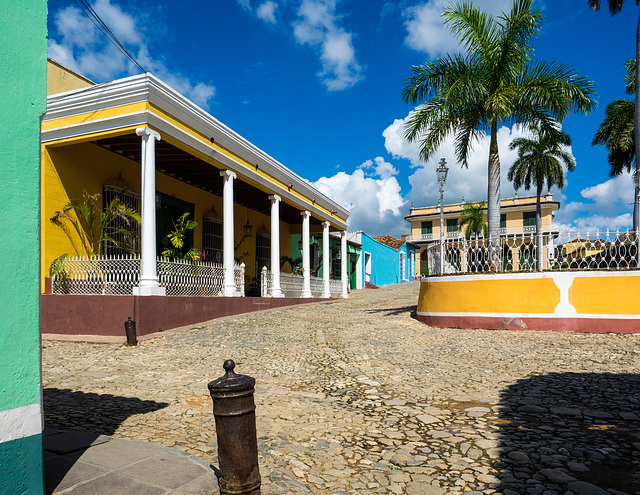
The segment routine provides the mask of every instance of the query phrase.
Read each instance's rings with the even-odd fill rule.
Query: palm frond
[[[498,28],[492,17],[480,10],[470,2],[460,2],[456,4],[446,7],[443,11],[444,23],[452,33],[458,35],[461,41],[461,45],[465,47],[470,53],[476,55],[489,53],[494,47],[494,41],[498,34]]]
[[[592,141],[593,146],[602,145],[606,146],[608,153],[609,173],[610,177],[617,176],[625,170],[630,171],[636,158],[635,147],[635,103],[627,99],[621,99],[610,102],[605,111],[605,116]]]

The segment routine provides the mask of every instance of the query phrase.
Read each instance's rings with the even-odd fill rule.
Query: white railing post
[[[267,283],[267,269],[264,265],[261,271],[261,279],[260,283],[261,291],[261,297],[269,297],[269,293]]]
[[[240,274],[241,272],[240,279],[240,286],[241,286],[239,295],[242,297],[245,297],[245,264],[243,261],[240,265]]]

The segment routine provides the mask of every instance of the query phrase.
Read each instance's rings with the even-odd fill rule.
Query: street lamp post
[[[444,186],[446,182],[448,171],[448,167],[446,167],[446,161],[442,157],[439,163],[440,166],[436,169],[437,181],[440,187],[440,275],[444,275],[444,234],[445,236],[444,227],[444,207],[443,200]]]

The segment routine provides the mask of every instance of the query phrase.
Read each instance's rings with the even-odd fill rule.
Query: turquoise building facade
[[[14,0],[2,3],[0,11],[0,62],[3,72],[0,82],[0,92],[3,96],[1,130],[3,141],[0,152],[0,229],[2,233],[4,261],[0,266],[0,303],[2,307],[0,314],[0,494],[38,494],[44,492],[42,448],[42,421],[39,315],[39,176],[40,150],[39,139],[40,119],[46,110],[47,4],[46,0]]]
[[[371,237],[363,231],[347,234],[348,239],[361,245],[361,255],[356,268],[357,272],[357,288],[362,288],[368,285],[381,286],[415,280],[415,270],[416,250],[418,246],[390,236]]]

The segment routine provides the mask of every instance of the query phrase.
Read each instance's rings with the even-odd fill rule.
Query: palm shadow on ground
[[[539,482],[553,493],[563,493],[567,490],[577,493],[596,493],[586,484],[590,484],[605,490],[616,490],[633,495],[640,490],[640,401],[640,376],[632,374],[592,373],[549,373],[525,377],[502,391],[499,415],[499,439],[500,460],[497,466],[502,470],[499,492],[521,494],[538,493],[535,487]]]
[[[406,306],[394,308],[388,308],[374,309],[366,310],[367,313],[374,314],[382,314],[386,316],[398,316],[408,314],[412,317],[414,317],[417,308],[415,304]]]
[[[45,427],[63,430],[82,430],[105,435],[113,435],[118,428],[129,416],[151,412],[167,407],[168,403],[143,400],[133,397],[126,397],[107,394],[100,394],[47,387],[43,389],[43,406]]]

